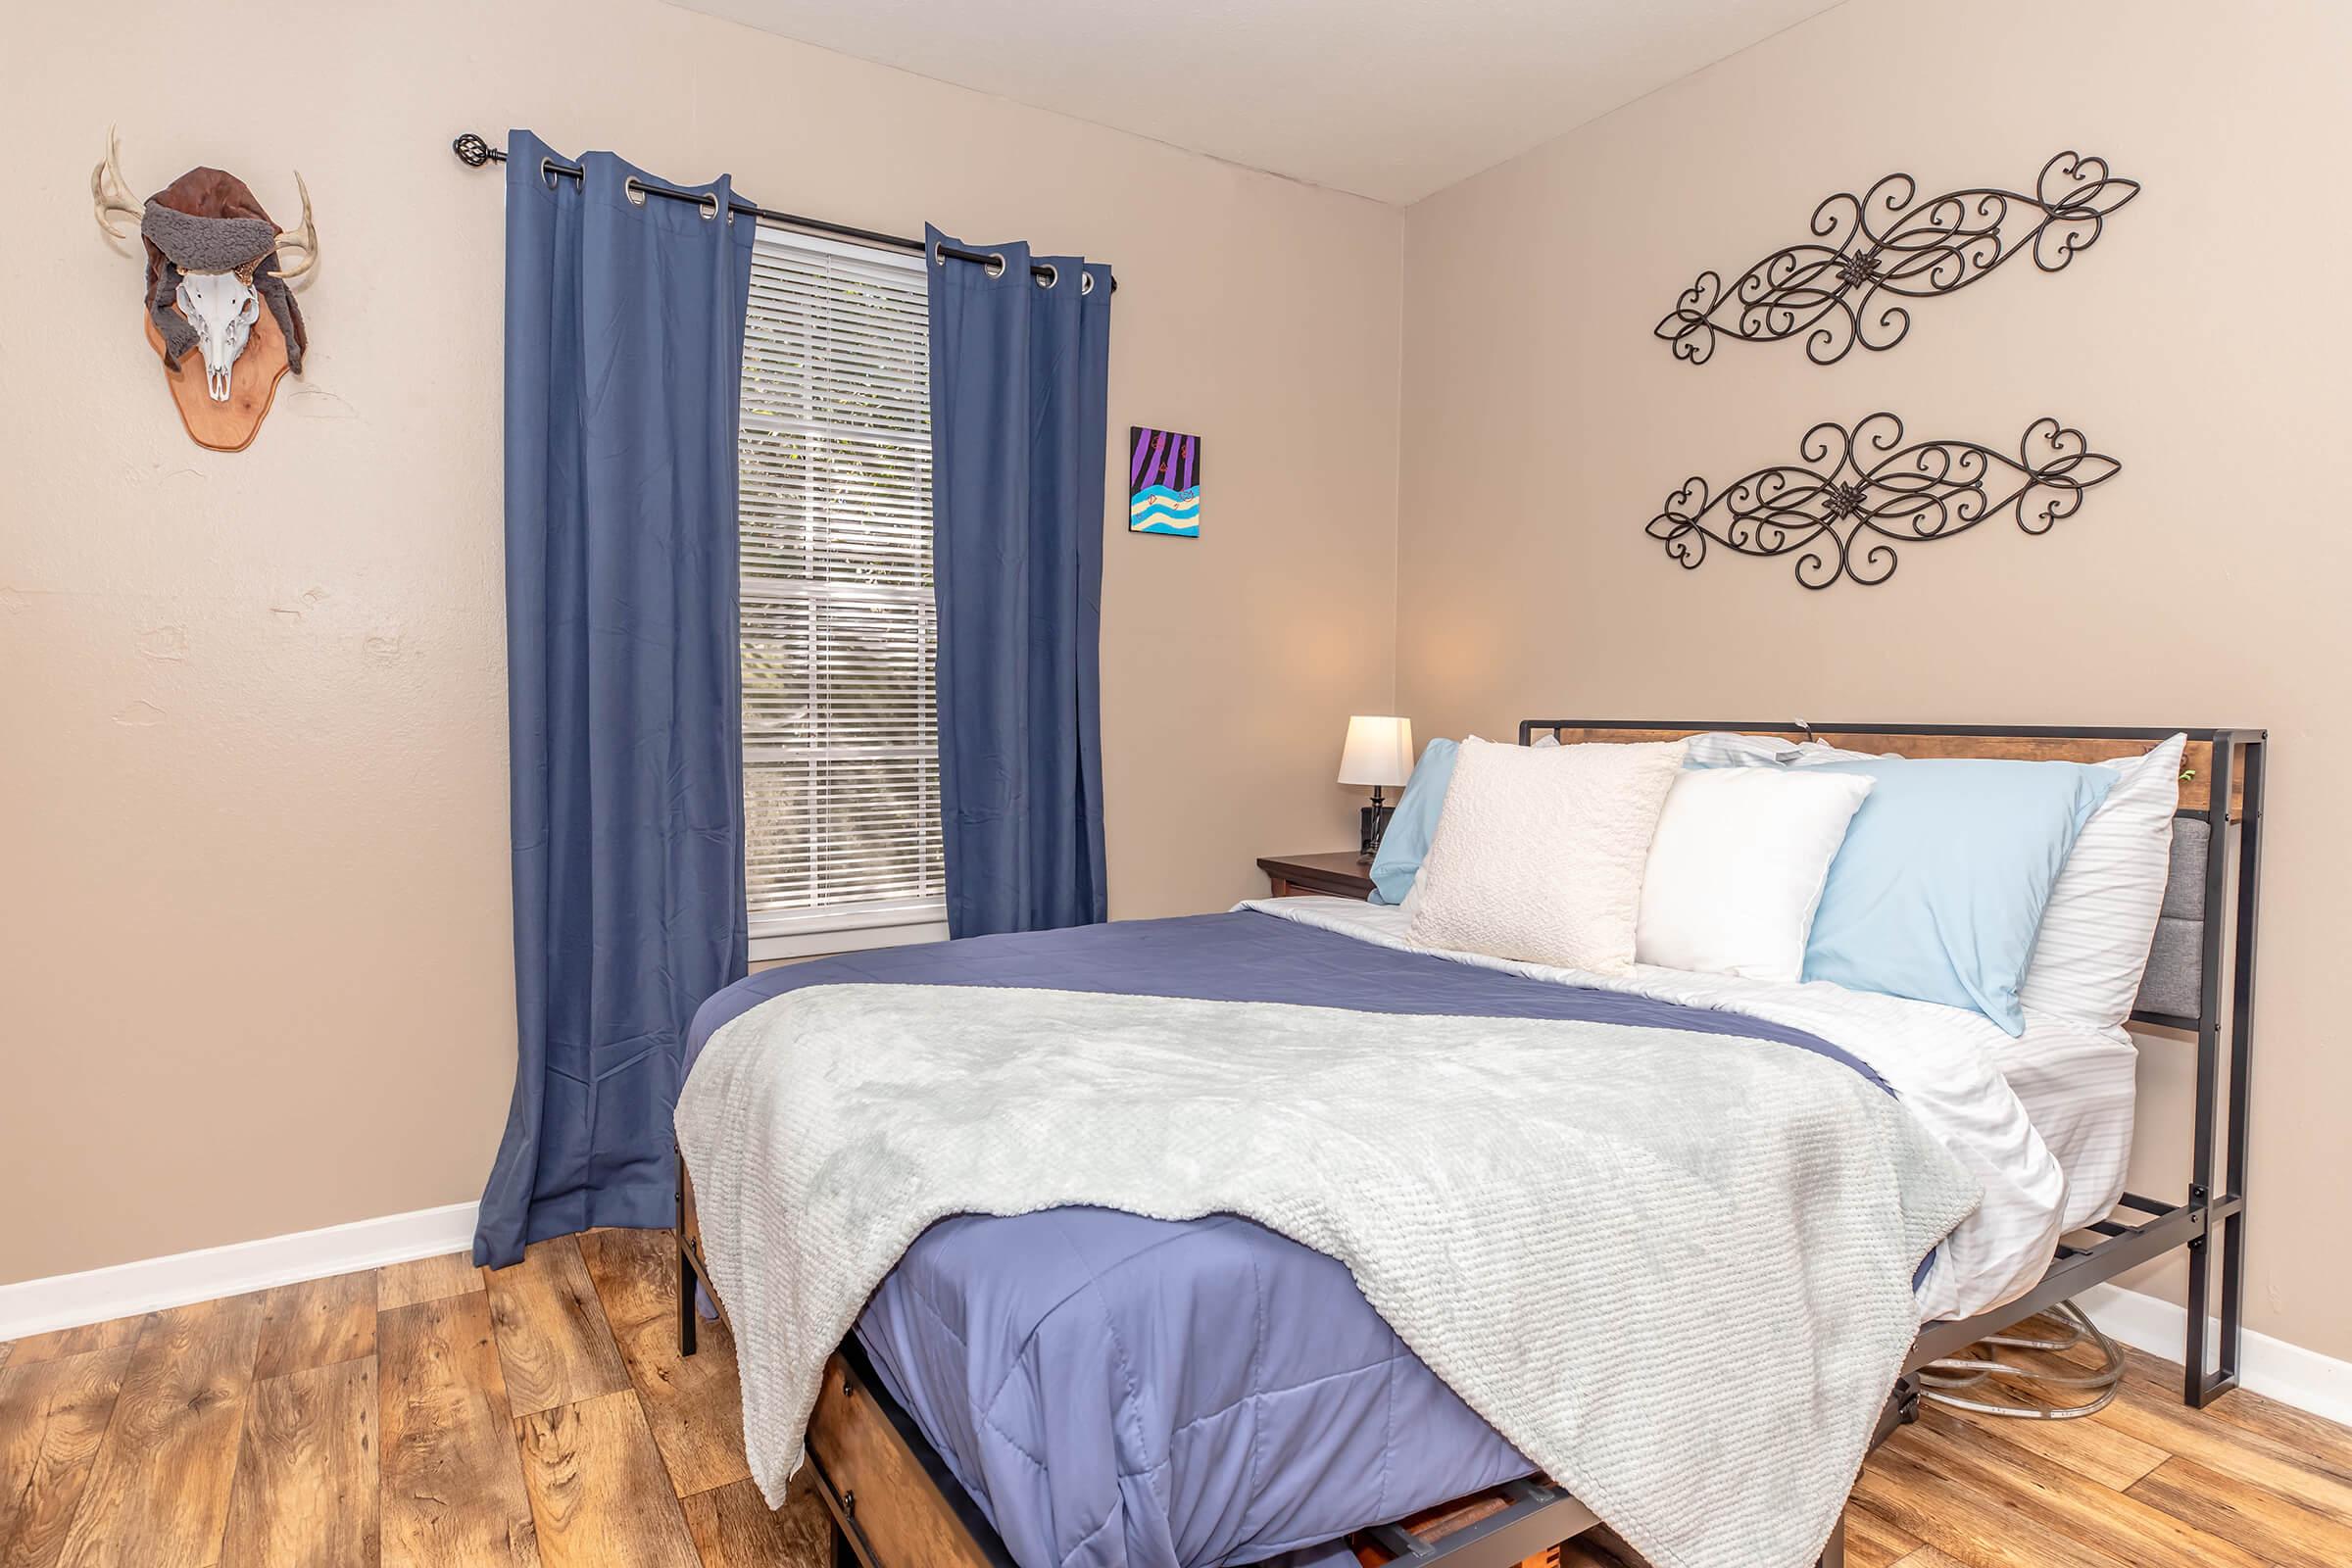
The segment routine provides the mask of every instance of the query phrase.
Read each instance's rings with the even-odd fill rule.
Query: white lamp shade
[[[1337,782],[1351,785],[1401,786],[1408,780],[1413,767],[1414,752],[1410,721],[1405,717],[1357,715],[1350,717]]]

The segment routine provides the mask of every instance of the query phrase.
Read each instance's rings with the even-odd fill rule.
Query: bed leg
[[[2199,1409],[2238,1385],[2242,1337],[2243,1254],[2242,1213],[2232,1212],[2211,1222],[2208,1236],[2189,1243],[2186,1341],[2183,1348],[2183,1401]],[[2215,1334],[2214,1251],[2219,1250],[2220,1295],[2219,1333]],[[2219,1249],[2214,1246],[2213,1231],[2219,1231]]]
[[[863,1568],[846,1531],[836,1522],[831,1525],[832,1553],[831,1558],[832,1568]]]
[[[2244,1285],[2243,1209],[2227,1216],[2222,1222],[2221,1309],[2218,1381],[2209,1392],[2206,1402],[2239,1384],[2242,1343],[2242,1307]]]
[[[686,1249],[682,1240],[678,1244],[677,1313],[677,1331],[681,1356],[693,1356],[697,1351],[698,1329],[696,1304],[697,1280]]]
[[[2186,1315],[2186,1336],[2183,1348],[2183,1402],[2191,1407],[2201,1407],[2206,1401],[2206,1354],[2212,1302],[2211,1298],[2208,1238],[2201,1236],[2187,1244],[2188,1275],[2185,1298]]]
[[[1845,1568],[1845,1521],[1842,1512],[1818,1560],[1819,1568]]]

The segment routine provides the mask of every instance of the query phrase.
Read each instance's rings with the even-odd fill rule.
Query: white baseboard
[[[475,1231],[477,1203],[465,1202],[132,1262],[77,1273],[0,1285],[0,1342],[95,1322],[468,1249]]]
[[[475,1229],[477,1203],[464,1202],[70,1274],[0,1286],[0,1341],[468,1249]],[[2352,1363],[2249,1330],[2243,1340],[2241,1386],[2330,1420],[2352,1425]],[[2099,1285],[2079,1298],[2106,1332],[2123,1343],[2177,1362],[2181,1356],[2187,1314],[2181,1305],[2111,1285]]]
[[[2336,1422],[2352,1426],[2352,1361],[2341,1360],[2247,1329],[2241,1350],[2240,1383],[2243,1388]],[[2178,1363],[2182,1358],[2188,1315],[2184,1306],[2112,1285],[2098,1285],[2083,1293],[2078,1301],[2117,1341]]]

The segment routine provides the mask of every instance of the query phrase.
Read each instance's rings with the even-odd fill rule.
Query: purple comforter
[[[1062,1208],[1014,1217],[958,1216],[930,1227],[877,1291],[856,1327],[880,1375],[1025,1568],[1215,1568],[1301,1550],[1301,1560],[1351,1562],[1346,1551],[1302,1549],[1530,1471],[1527,1462],[1416,1358],[1365,1301],[1342,1264],[1235,1215],[1172,1223],[1096,1208]],[[775,995],[827,982],[977,985],[1307,1004],[1391,1013],[1582,1019],[1768,1039],[1831,1056],[1879,1081],[1861,1062],[1813,1036],[1753,1019],[1557,984],[1389,949],[1250,910],[894,949],[765,970],[710,999],[694,1020],[688,1064],[718,1026]]]

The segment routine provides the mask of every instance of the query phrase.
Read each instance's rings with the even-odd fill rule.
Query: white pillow
[[[1700,768],[1805,766],[1831,761],[1871,760],[1871,754],[1846,751],[1822,741],[1791,742],[1776,736],[1717,731],[1690,737],[1687,766]]]
[[[1844,840],[1849,822],[1876,782],[1866,775],[1734,766],[1685,770],[1673,784],[1651,846],[1641,899],[1637,960],[1676,969],[1794,983],[1802,976],[1807,940],[1832,861]]]
[[[2105,1028],[2120,1025],[2131,1013],[2143,976],[2168,881],[2174,814],[2179,808],[2179,774],[2187,738],[2177,734],[2144,755],[2101,762],[2120,777],[2082,828],[2054,885],[2018,994],[2022,1005]]]
[[[1542,749],[1465,740],[1412,900],[1406,936],[1417,945],[1602,972],[1623,969],[1634,960],[1643,869],[1661,810],[1681,771],[1684,743],[1590,744]]]
[[[1693,735],[1688,739],[1687,766],[1696,769],[1775,767],[1793,763],[1797,759],[1797,744],[1775,736],[1717,731]]]

